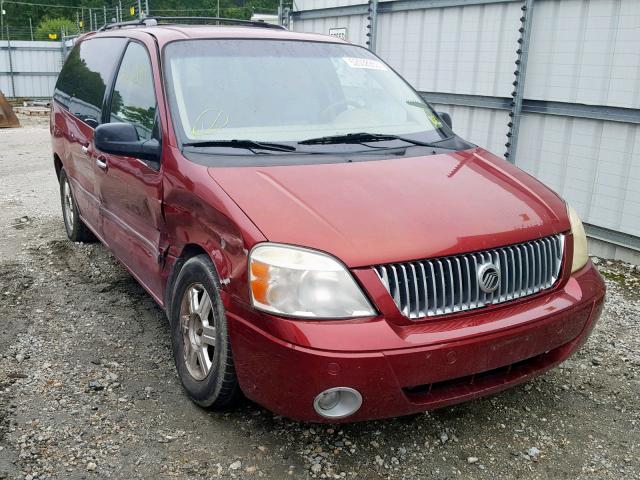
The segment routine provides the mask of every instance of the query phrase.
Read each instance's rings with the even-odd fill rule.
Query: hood
[[[230,196],[270,241],[310,247],[333,254],[350,267],[356,267],[441,256],[480,250],[517,243],[570,230],[565,204],[557,195],[532,177],[505,161],[480,148],[470,150],[422,157],[401,158],[349,163],[262,167],[209,168],[209,174]]]

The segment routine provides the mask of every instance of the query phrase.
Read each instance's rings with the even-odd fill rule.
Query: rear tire
[[[62,210],[66,233],[69,239],[74,242],[95,242],[96,238],[79,216],[79,214],[69,179],[64,169],[61,169],[59,177]]]
[[[207,255],[201,254],[186,261],[177,277],[171,301],[171,311],[172,344],[175,364],[184,389],[193,401],[200,406],[215,409],[224,408],[236,402],[240,395],[231,349],[226,318],[219,291],[220,283],[214,266]]]

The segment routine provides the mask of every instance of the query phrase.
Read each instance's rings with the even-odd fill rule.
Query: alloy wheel
[[[185,364],[190,375],[197,381],[204,380],[212,369],[216,342],[216,328],[211,299],[203,285],[196,283],[188,287],[183,295],[180,310],[180,323],[182,336],[184,357]]]
[[[63,213],[65,222],[69,230],[72,231],[74,226],[74,202],[69,182],[66,177],[63,182]]]

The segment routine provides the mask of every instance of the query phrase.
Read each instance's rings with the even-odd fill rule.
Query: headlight
[[[249,258],[251,299],[254,307],[272,313],[305,318],[349,318],[375,315],[375,311],[351,275],[341,263],[329,255],[303,248],[283,245],[265,243],[257,246],[252,250]]]
[[[571,206],[567,204],[567,209],[570,220],[574,246],[573,250],[572,273],[573,273],[585,266],[588,260],[587,240],[583,225],[576,211]]]

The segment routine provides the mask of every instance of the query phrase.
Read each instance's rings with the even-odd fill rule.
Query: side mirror
[[[96,149],[110,154],[133,157],[158,162],[161,156],[161,146],[157,139],[140,140],[136,129],[134,125],[127,123],[107,123],[99,125],[95,130],[94,135],[94,142]]]
[[[437,112],[438,114],[447,126],[451,129],[452,129],[452,120],[450,115],[448,114],[450,113],[442,112]]]

